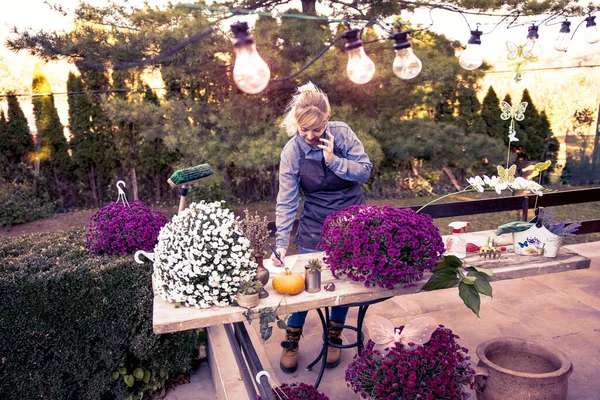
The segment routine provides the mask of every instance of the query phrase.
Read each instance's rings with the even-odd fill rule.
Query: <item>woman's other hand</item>
[[[334,136],[330,133],[328,129],[324,131],[329,139],[322,138],[318,139],[323,143],[320,145],[317,146],[322,149],[324,158],[327,163],[331,162],[334,153]]]
[[[286,249],[282,248],[277,248],[276,251],[279,255],[281,259],[281,261],[285,261],[286,251],[287,253]],[[283,264],[276,258],[275,254],[272,254],[270,258],[274,266],[281,267],[283,267]]]

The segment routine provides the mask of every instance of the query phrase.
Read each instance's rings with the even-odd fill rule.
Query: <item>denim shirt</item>
[[[319,148],[314,148],[307,144],[297,131],[295,136],[289,140],[282,151],[279,170],[279,187],[276,210],[276,247],[288,249],[293,224],[299,204],[299,190],[300,186],[299,169],[300,150],[304,152],[306,158],[319,161],[323,159],[323,151]],[[338,177],[350,181],[365,182],[369,178],[372,167],[370,160],[364,149],[363,145],[348,125],[343,122],[329,121],[328,130],[334,137],[334,154],[332,160],[326,164]]]

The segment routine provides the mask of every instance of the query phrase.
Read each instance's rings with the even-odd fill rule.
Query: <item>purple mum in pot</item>
[[[139,250],[152,251],[157,242],[157,238],[161,228],[169,221],[161,212],[150,208],[140,201],[130,202],[130,207],[120,202],[114,202],[96,211],[90,218],[86,240],[86,244],[92,253],[123,254]]]
[[[433,333],[430,341],[421,346],[412,347],[397,343],[382,351],[374,349],[375,343],[370,339],[360,356],[356,355],[346,370],[345,378],[348,386],[363,397],[376,400],[387,399],[461,400],[468,399],[471,395],[465,391],[467,387],[474,388],[474,371],[470,365],[470,357],[465,354],[469,351],[457,343],[458,336],[453,334],[451,330],[440,325]]]
[[[366,287],[376,286],[391,289],[398,283],[409,285],[421,279],[424,271],[430,270],[438,264],[445,249],[440,233],[429,214],[418,214],[410,208],[399,208],[388,206],[361,205],[349,207],[335,212],[328,216],[321,230],[322,242],[321,247],[326,253],[325,262],[329,264],[331,271],[336,278],[343,274],[353,281],[363,282]]]

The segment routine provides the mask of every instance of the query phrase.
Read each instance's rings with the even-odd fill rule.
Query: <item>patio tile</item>
[[[567,294],[559,292],[534,296],[528,296],[521,299],[502,300],[492,303],[494,309],[509,316],[513,316],[527,326],[545,337],[557,337],[587,331],[592,331],[599,326],[600,316],[600,311],[580,302]]]

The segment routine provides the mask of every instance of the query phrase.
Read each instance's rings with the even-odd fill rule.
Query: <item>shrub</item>
[[[129,208],[125,203],[114,202],[100,209],[91,216],[89,224],[86,243],[92,253],[123,254],[139,250],[152,251],[157,242],[158,235],[161,229],[168,221],[166,217],[158,211],[149,208],[142,201],[136,201],[129,204]]]
[[[0,182],[0,226],[8,227],[51,216],[54,212],[55,206],[47,196],[38,196],[35,184],[14,182],[8,183]]]
[[[112,374],[125,368],[128,372],[142,367],[155,376],[154,380],[187,371],[191,365],[198,335],[195,330],[173,334],[155,335],[152,330],[152,313],[153,295],[151,287],[152,265],[136,265],[131,256],[89,255],[83,239],[85,231],[80,229],[46,234],[39,234],[0,239],[0,361],[0,397],[4,400],[19,399],[123,399],[136,392],[137,385],[129,390],[123,379],[115,380]]]
[[[473,387],[474,372],[470,365],[470,357],[465,354],[469,351],[461,346],[455,341],[459,337],[450,330],[440,325],[433,333],[430,341],[421,346],[414,348],[397,343],[382,352],[374,349],[374,342],[370,340],[360,355],[355,355],[354,359],[347,369],[345,378],[348,386],[364,398],[379,399],[414,399],[418,398],[426,400],[443,399],[461,400],[469,398],[469,394],[464,391],[463,386]]]
[[[439,263],[444,247],[441,236],[431,217],[425,214],[418,214],[410,208],[402,209],[390,206],[360,205],[346,208],[330,214],[325,221],[321,231],[323,241],[321,245],[326,254],[324,261],[329,264],[333,276],[345,275],[353,281],[362,282],[367,286],[378,286],[392,289],[396,283],[410,284],[421,279],[425,270],[430,270]]]

